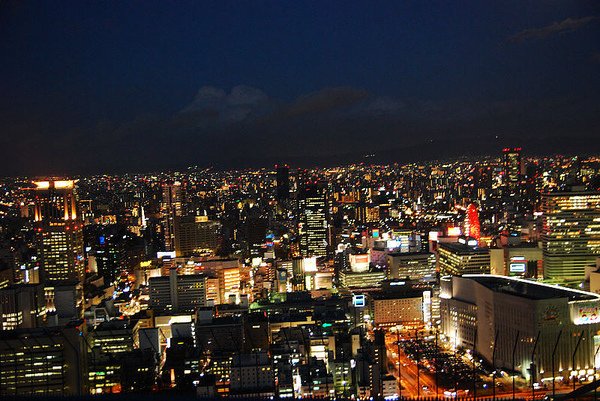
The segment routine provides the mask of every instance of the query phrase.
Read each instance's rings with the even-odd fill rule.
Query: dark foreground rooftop
[[[500,276],[486,275],[464,275],[463,277],[473,280],[496,292],[522,297],[533,300],[538,300],[560,298],[567,298],[571,301],[586,300],[600,300],[600,296],[594,294],[546,284]]]

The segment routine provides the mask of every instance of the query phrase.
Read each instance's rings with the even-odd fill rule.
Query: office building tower
[[[181,183],[177,182],[170,183],[162,185],[162,199],[161,210],[163,218],[163,223],[165,246],[166,251],[173,251],[175,248],[175,244],[174,223],[175,217],[183,215],[183,200]]]
[[[303,196],[300,202],[301,224],[301,251],[303,256],[327,256],[328,250],[328,208],[326,190],[325,185],[313,184],[305,187]]]
[[[266,351],[261,351],[248,354],[238,354],[234,356],[231,363],[230,390],[231,395],[239,395],[259,397],[272,397],[275,392],[275,379],[272,367],[272,361]]]
[[[513,191],[517,190],[522,178],[522,173],[521,148],[503,148],[503,163],[504,185]]]
[[[43,285],[39,284],[19,284],[0,289],[0,330],[10,330],[22,328],[34,328],[39,327],[46,312],[46,302]]]
[[[276,182],[277,186],[276,193],[276,199],[279,201],[283,201],[289,199],[290,192],[290,188],[289,165],[276,165]]]
[[[149,279],[149,284],[150,308],[160,312],[193,312],[198,308],[206,305],[206,276],[202,274],[179,275],[176,268],[169,271],[169,276],[153,277]]]
[[[440,242],[438,248],[438,266],[439,270],[442,275],[454,275],[490,273],[490,256],[488,248],[481,248],[476,245],[476,240],[461,238],[459,243],[448,243]]]
[[[80,396],[86,393],[86,386],[85,373],[87,369],[87,355],[84,338],[78,328],[74,326],[69,326],[62,328],[43,328],[0,331],[0,397],[17,396],[21,397],[42,396]]]
[[[594,357],[600,326],[600,295],[559,287],[528,280],[490,275],[468,275],[460,277],[446,277],[441,279],[441,331],[450,338],[451,344],[473,350],[491,364],[494,359],[496,369],[512,369],[513,365],[529,382],[533,373],[533,382],[558,376],[568,378],[574,373],[578,378],[582,372],[586,377],[595,365]],[[572,352],[581,334],[584,334],[577,353]],[[537,345],[532,359],[532,353],[537,338]]]
[[[34,193],[35,199],[34,220],[37,248],[42,270],[42,281],[52,282],[75,279],[81,282],[84,278],[85,272],[85,265],[83,243],[83,225],[78,212],[77,201],[73,181],[40,181],[35,183]]]
[[[220,269],[217,271],[219,282],[220,299],[222,303],[237,303],[240,295],[240,280],[241,282],[240,267],[226,267]]]
[[[134,337],[132,325],[126,321],[120,320],[112,320],[100,324],[90,333],[88,342],[91,347],[88,351],[88,378],[90,394],[115,393],[149,391],[154,383],[156,362],[154,349],[134,349]]]
[[[513,276],[536,278],[541,275],[543,266],[543,255],[542,248],[538,246],[538,243],[522,243],[517,245],[498,247],[494,247],[490,248],[490,267],[491,273],[496,275]]]
[[[388,274],[388,278],[393,279],[399,279],[408,278],[412,280],[419,280],[428,277],[434,277],[436,272],[436,258],[434,254],[428,253],[417,252],[415,253],[391,253],[387,255]]]
[[[174,233],[174,249],[178,257],[190,256],[210,252],[214,253],[219,245],[219,235],[221,227],[220,222],[209,220],[207,216],[175,216],[173,225]]]
[[[585,267],[595,263],[595,258],[600,255],[600,192],[587,192],[580,188],[574,187],[570,192],[557,192],[542,194],[543,229],[542,234],[542,243],[544,263],[544,277],[551,279],[577,280],[585,278]]]
[[[404,280],[389,280],[382,282],[382,290],[369,292],[368,297],[369,313],[375,327],[388,327],[398,325],[402,325],[408,327],[420,327],[431,322],[431,303],[432,293],[430,288],[424,288]]]
[[[386,279],[386,272],[383,270],[372,270],[364,272],[340,271],[339,274],[339,283],[342,288],[373,288],[380,287],[382,282]]]

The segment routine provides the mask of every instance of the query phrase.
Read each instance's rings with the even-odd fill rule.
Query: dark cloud
[[[596,138],[600,133],[600,104],[582,98],[560,97],[541,100],[533,99],[516,99],[499,101],[453,100],[428,100],[381,96],[353,87],[327,88],[286,102],[275,99],[259,89],[246,86],[238,86],[229,91],[214,87],[202,87],[193,100],[172,116],[143,115],[124,123],[103,120],[89,126],[69,127],[57,125],[50,126],[41,121],[6,126],[0,140],[0,157],[6,174],[64,174],[154,170],[180,168],[193,165],[235,168],[254,166],[267,166],[284,161],[297,166],[304,166],[362,161],[365,154],[377,154],[376,158],[368,161],[385,163],[473,154],[494,153],[504,145],[521,145],[530,147],[530,152],[600,151]]]
[[[299,116],[314,113],[316,114],[329,112],[350,106],[370,96],[366,91],[348,87],[338,87],[336,88],[326,88],[319,91],[301,97],[287,108],[287,115],[292,116]]]
[[[587,25],[593,21],[597,21],[600,17],[596,16],[589,16],[577,19],[568,18],[560,22],[555,22],[550,25],[540,28],[526,29],[508,38],[507,41],[511,43],[521,43],[528,40],[534,40],[543,39],[556,34],[560,34],[577,30]]]

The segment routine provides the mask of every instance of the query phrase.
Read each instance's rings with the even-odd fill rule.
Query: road
[[[391,374],[398,380],[398,364],[400,364],[401,381],[402,385],[401,395],[404,397],[431,397],[436,396],[436,388],[435,375],[422,367],[418,375],[416,362],[410,359],[401,348],[398,356],[397,337],[395,333],[387,333],[385,339],[388,362],[388,366],[392,364],[394,368],[389,369]],[[501,398],[512,397],[512,380],[499,378],[496,383],[503,382],[503,388],[496,388],[496,398]],[[515,397],[519,398],[532,399],[532,395],[530,387],[517,384],[516,388]],[[477,398],[486,399],[493,399],[491,388],[483,390],[479,388]],[[542,399],[548,392],[548,390],[540,389],[536,390],[535,399]],[[437,397],[444,397],[449,389],[437,386]],[[464,397],[470,395],[467,391],[459,390],[459,396]]]

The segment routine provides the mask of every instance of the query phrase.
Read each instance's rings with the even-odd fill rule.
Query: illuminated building
[[[4,397],[15,396],[25,397],[36,396],[80,396],[86,393],[86,384],[85,377],[87,356],[84,339],[79,330],[73,326],[68,326],[60,329],[56,328],[20,329],[16,330],[0,331],[0,396]]]
[[[421,326],[431,322],[431,290],[412,286],[410,282],[395,280],[384,282],[384,288],[380,291],[371,292],[368,294],[370,314],[374,327],[388,327],[397,325],[410,326]]]
[[[220,292],[221,302],[224,303],[230,302],[233,300],[235,304],[240,294],[240,267],[231,267],[229,268],[223,268],[218,270],[219,288]]]
[[[177,269],[172,268],[169,273],[169,276],[153,277],[149,279],[150,308],[157,311],[164,312],[192,312],[198,308],[206,305],[206,276],[203,274],[187,274],[181,275],[177,274]]]
[[[272,363],[267,353],[264,351],[250,354],[239,354],[232,359],[231,364],[231,377],[230,394],[243,394],[246,396],[273,396],[275,389],[275,377],[273,373]]]
[[[492,274],[508,276],[537,277],[541,273],[543,265],[543,254],[542,250],[537,243],[522,243],[515,246],[507,246],[499,248],[490,248],[490,269]]]
[[[85,270],[85,263],[83,251],[83,225],[78,213],[77,202],[73,181],[37,181],[34,190],[35,198],[34,221],[38,253],[41,263],[43,281],[58,281],[76,279],[81,282],[84,278]]]
[[[436,264],[436,258],[434,254],[428,253],[417,252],[415,253],[391,253],[387,255],[388,274],[388,278],[393,279],[400,279],[408,277],[413,280],[418,280],[427,277],[435,276]]]
[[[570,192],[555,192],[542,194],[543,230],[541,235],[544,261],[544,277],[552,279],[578,280],[585,277],[585,267],[595,263],[595,258],[600,255],[600,193],[579,191],[575,190]]]
[[[474,238],[479,241],[481,237],[481,233],[478,208],[476,204],[472,203],[467,207],[465,223],[465,235]]]
[[[43,286],[39,284],[19,284],[0,289],[0,330],[11,330],[21,328],[34,328],[39,327],[46,312],[46,303]]]
[[[220,223],[216,221],[210,221],[207,216],[174,216],[173,231],[174,248],[177,257],[188,256],[209,252],[213,252],[217,249],[219,242]]]
[[[289,199],[290,190],[289,167],[288,165],[276,165],[276,182],[277,186],[276,193],[276,198],[280,201]]]
[[[233,357],[229,354],[218,353],[211,356],[209,365],[206,370],[208,374],[214,375],[215,379],[215,384],[217,395],[221,396],[225,396],[229,393],[231,368]]]
[[[489,250],[485,248],[480,248],[476,246],[476,240],[470,239],[474,243],[470,244],[463,237],[460,242],[440,242],[438,246],[438,267],[440,272],[444,275],[456,275],[469,274],[490,273],[490,259]]]
[[[162,187],[162,199],[161,210],[163,218],[163,226],[164,232],[165,248],[167,251],[171,251],[175,250],[174,227],[174,220],[176,216],[183,216],[182,191],[181,185],[178,181],[174,183],[164,184]]]
[[[307,185],[304,191],[303,199],[300,200],[300,208],[302,225],[301,228],[301,249],[303,256],[327,256],[328,245],[327,241],[328,235],[328,224],[327,220],[328,212],[326,189],[323,185]]]
[[[363,254],[349,254],[349,260],[351,271],[355,273],[365,272],[369,270],[370,264],[370,253],[365,253]]]
[[[340,285],[345,288],[367,288],[380,287],[382,281],[386,279],[386,272],[383,270],[374,270],[372,271],[359,272],[345,271],[339,271],[339,277]]]
[[[490,275],[466,275],[461,277],[445,277],[441,279],[442,330],[453,346],[473,349],[488,362],[492,364],[493,345],[497,334],[495,361],[497,369],[511,369],[513,365],[512,354],[515,349],[515,366],[526,379],[530,380],[532,364],[531,356],[535,341],[539,334],[534,360],[537,375],[535,382],[552,376],[552,353],[558,338],[557,351],[555,355],[555,372],[557,376],[569,377],[573,372],[577,377],[589,375],[594,366],[594,354],[599,337],[597,333],[600,328],[600,296],[587,292],[550,285],[528,280]],[[572,360],[574,345],[582,331],[584,336],[572,366]]]
[[[219,279],[215,277],[216,278],[210,277],[206,277],[205,282],[205,291],[206,303],[208,306],[221,304],[220,292],[219,287]]]
[[[522,178],[521,171],[522,171],[521,148],[503,148],[503,164],[504,184],[512,191],[517,190]]]
[[[88,371],[89,391],[92,394],[131,392],[149,390],[154,383],[154,369],[155,363],[154,350],[144,349],[134,349],[133,328],[128,322],[120,320],[114,320],[100,323],[89,336],[91,349],[89,350],[88,361],[89,367]]]

